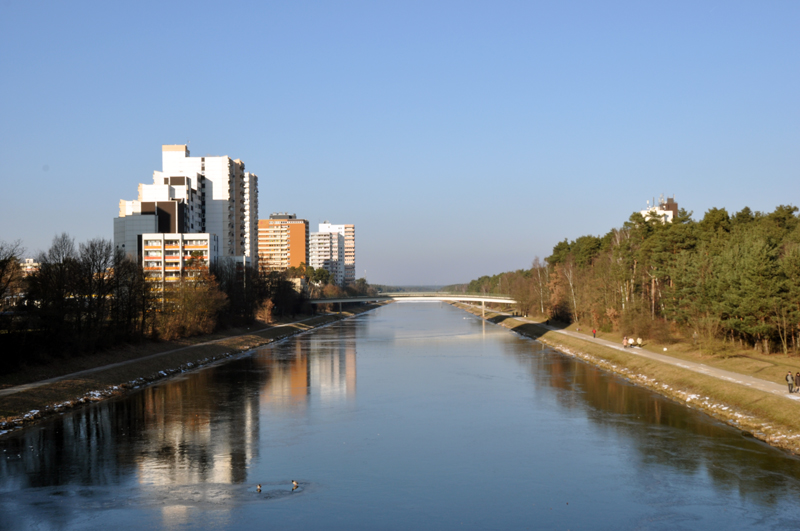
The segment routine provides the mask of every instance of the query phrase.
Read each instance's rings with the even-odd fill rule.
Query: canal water
[[[783,529],[800,527],[800,462],[698,412],[691,410],[450,306],[438,303],[396,304],[261,349],[238,359],[141,390],[123,399],[95,404],[0,439],[0,529],[195,529],[512,529]]]

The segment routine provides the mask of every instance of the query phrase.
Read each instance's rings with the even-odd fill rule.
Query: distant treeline
[[[377,284],[370,285],[378,291],[385,293],[408,293],[431,292],[440,290],[441,286],[429,285],[415,285],[397,286]]]
[[[23,359],[28,362],[55,356],[69,356],[145,339],[173,339],[211,332],[218,328],[252,324],[257,319],[269,322],[275,317],[312,312],[306,293],[297,292],[293,283],[282,273],[275,272],[260,274],[257,269],[219,260],[208,269],[188,267],[194,274],[173,282],[147,281],[142,267],[114,249],[110,241],[96,238],[78,246],[66,233],[55,238],[50,248],[35,259],[39,264],[38,270],[24,277],[19,264],[22,248],[19,242],[0,243],[0,373],[14,370]]]
[[[725,209],[712,208],[697,222],[682,208],[671,224],[635,213],[621,227],[598,237],[589,235],[558,243],[543,263],[536,257],[530,269],[482,277],[469,283],[467,291],[511,294],[519,303],[519,310],[526,314],[535,313],[566,322],[577,322],[604,330],[652,337],[667,342],[683,334],[711,350],[723,351],[733,345],[753,347],[765,352],[776,351],[799,353],[800,347],[800,223],[795,206],[778,206],[773,213],[752,212],[748,207],[731,216]]]
[[[441,287],[440,291],[444,292],[461,293],[467,293],[469,288],[469,284],[465,283],[461,283],[459,284],[454,284],[448,285]],[[484,278],[489,278],[487,277],[481,277]]]

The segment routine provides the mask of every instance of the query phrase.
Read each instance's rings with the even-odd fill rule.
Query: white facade
[[[38,271],[40,267],[40,263],[36,262],[33,258],[25,258],[24,260],[20,260],[19,265],[23,276],[27,276],[34,273]]]
[[[345,274],[344,261],[345,257],[344,236],[337,232],[314,232],[309,234],[309,265],[315,269],[324,268],[332,275],[334,282],[338,285],[343,285],[345,281]]]
[[[657,219],[664,223],[672,223],[674,217],[677,213],[678,207],[677,203],[674,201],[674,197],[665,199],[662,194],[659,198],[658,205],[653,199],[653,205],[651,206],[649,201],[646,209],[641,211],[640,212],[645,219]]]
[[[309,261],[308,265],[316,269],[323,268],[327,269],[330,265],[331,251],[331,245],[332,235],[329,233],[311,232],[309,235]]]
[[[216,235],[219,243],[219,256],[244,256],[255,262],[257,254],[258,180],[256,175],[245,171],[245,165],[240,159],[232,160],[229,156],[191,157],[187,145],[163,145],[162,150],[162,170],[153,172],[153,184],[140,184],[138,201],[120,201],[120,217],[150,213],[154,208],[158,213],[160,204],[174,202],[180,204],[180,209],[174,209],[174,219],[171,225],[186,233],[202,232]],[[149,205],[144,213],[143,203]]]
[[[353,224],[347,224],[335,225],[327,222],[319,223],[319,233],[333,233],[340,234],[343,239],[342,249],[343,253],[343,257],[342,280],[339,284],[350,284],[355,282],[355,273],[356,269],[355,260],[355,229]]]
[[[646,218],[644,219],[654,218],[658,219],[662,221],[662,223],[671,223],[673,219],[673,212],[666,210],[662,210],[661,208],[653,206],[639,212]]]
[[[177,229],[183,232],[201,232],[205,231],[204,222],[204,206],[202,194],[203,178],[193,180],[186,177],[175,179],[163,176],[163,172],[155,171],[153,184],[138,184],[138,200],[121,200],[119,204],[119,218],[143,214],[142,203],[161,203],[176,202],[182,205],[182,210],[185,214],[185,219]],[[193,188],[192,182],[200,182],[200,188]]]
[[[243,206],[242,227],[241,231],[244,235],[243,247],[241,255],[248,257],[253,266],[257,266],[258,255],[258,177],[254,174],[245,171],[243,182]]]

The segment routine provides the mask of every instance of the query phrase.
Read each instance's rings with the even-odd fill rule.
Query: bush
[[[656,319],[651,326],[650,338],[661,344],[673,344],[677,342],[677,339],[674,334],[670,323],[661,319]]]
[[[268,298],[260,304],[256,312],[256,318],[261,321],[267,324],[271,324],[274,320],[273,316],[273,312],[274,304],[271,299]]]
[[[168,291],[162,294],[164,298],[164,309],[157,314],[155,325],[155,330],[159,338],[169,340],[203,334],[207,334],[213,332],[217,324],[217,316],[227,303],[225,294],[221,292],[213,276],[203,276],[185,280],[168,286]]]
[[[628,311],[623,314],[620,320],[620,332],[624,335],[636,337],[651,337],[651,331],[653,323],[649,315],[644,314],[632,311]]]

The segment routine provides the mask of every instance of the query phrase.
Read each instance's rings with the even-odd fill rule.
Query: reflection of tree
[[[210,482],[235,484],[247,481],[247,466],[258,453],[260,393],[273,407],[290,408],[292,403],[305,403],[309,396],[319,396],[322,401],[354,396],[356,383],[356,320],[325,328],[264,349],[255,355],[195,373],[183,379],[147,388],[122,400],[102,402],[53,419],[44,429],[25,430],[4,440],[3,447],[8,454],[20,454],[20,459],[0,459],[0,490],[69,485],[115,485],[131,479],[157,485]]]
[[[716,488],[738,492],[744,498],[760,504],[772,505],[786,496],[797,497],[800,493],[797,481],[800,476],[800,462],[751,438],[742,437],[738,431],[712,419],[701,412],[683,406],[575,359],[564,356],[542,346],[542,352],[532,355],[529,342],[513,342],[517,360],[528,367],[537,388],[559,389],[555,396],[560,406],[566,410],[588,409],[587,418],[602,429],[613,429],[615,433],[624,435],[637,451],[641,467],[669,467],[686,474],[707,471]]]
[[[54,420],[47,425],[47,429],[30,429],[3,441],[4,454],[20,455],[20,459],[7,459],[0,462],[0,488],[5,491],[8,484],[13,481],[19,488],[57,486],[71,483],[80,484],[105,485],[119,483],[133,468],[133,455],[123,450],[130,448],[130,432],[125,409],[119,407],[121,403],[103,403]]]
[[[132,482],[140,483],[143,489],[172,485],[214,483],[238,484],[246,482],[249,463],[258,455],[259,418],[258,413],[258,392],[265,376],[249,357],[198,372],[184,379],[148,388],[123,400],[102,402],[54,419],[39,429],[28,429],[2,440],[6,454],[20,454],[20,459],[0,459],[0,492],[43,487],[72,487],[116,486]],[[48,515],[61,525],[70,519],[64,515],[44,513],[32,507],[14,505],[20,521],[26,521],[25,510]]]

